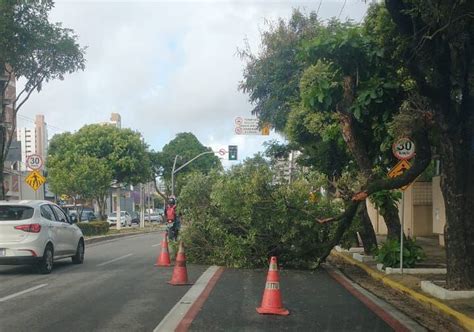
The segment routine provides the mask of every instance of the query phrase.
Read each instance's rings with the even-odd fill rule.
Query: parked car
[[[81,222],[87,222],[96,221],[97,219],[97,218],[93,211],[88,210],[86,211],[82,211],[81,216]]]
[[[152,214],[145,213],[145,221],[154,222],[164,222],[164,218],[162,214],[154,213],[150,213]]]
[[[134,211],[130,213],[131,217],[131,223],[134,224],[140,224],[140,216],[138,212]]]
[[[72,258],[73,264],[82,264],[84,259],[84,238],[80,229],[70,221],[65,212],[56,204],[46,201],[35,200],[27,201],[0,201],[0,265],[18,265],[31,264],[37,266],[40,273],[47,274],[52,271],[54,262],[59,259]]]
[[[130,214],[126,211],[121,211],[120,222],[121,222],[121,226],[127,226],[125,225],[131,226],[131,221],[132,219]],[[108,216],[107,221],[108,221],[110,225],[116,225],[117,221],[117,216],[116,212],[113,212]]]

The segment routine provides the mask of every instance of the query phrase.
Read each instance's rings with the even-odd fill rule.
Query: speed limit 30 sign
[[[415,145],[413,141],[412,141],[408,138],[404,137],[399,139],[394,143],[392,147],[392,151],[395,157],[400,160],[408,160],[414,157],[415,155]]]
[[[26,161],[27,167],[33,170],[35,170],[40,169],[43,165],[43,161],[40,155],[35,154],[28,156],[28,157]]]

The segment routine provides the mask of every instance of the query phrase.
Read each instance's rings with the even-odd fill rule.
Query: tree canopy
[[[153,171],[156,177],[161,177],[170,187],[171,179],[171,174],[176,155],[176,169],[183,165],[198,155],[205,152],[209,152],[186,166],[176,175],[177,187],[177,193],[181,186],[181,182],[187,174],[194,172],[199,172],[206,174],[215,169],[221,170],[222,166],[219,158],[212,153],[212,149],[201,144],[194,134],[190,133],[178,133],[175,138],[165,145],[161,151],[151,153]]]
[[[95,198],[101,204],[113,181],[123,184],[137,184],[151,180],[151,165],[148,157],[147,146],[143,141],[140,134],[129,129],[120,129],[110,125],[88,125],[83,127],[76,133],[65,133],[54,136],[50,142],[49,154],[47,162],[48,175],[53,191],[59,194],[66,194],[83,198]]]
[[[1,109],[0,120],[0,165],[3,169],[4,160],[8,152],[16,124],[16,114],[34,91],[41,91],[44,83],[56,79],[64,79],[65,75],[85,68],[84,48],[77,43],[77,37],[71,29],[62,27],[61,23],[49,23],[48,15],[55,3],[51,0],[38,1],[16,0],[1,0],[0,5],[0,105]],[[17,92],[15,96],[7,96],[9,83],[18,78],[23,78],[25,82],[23,89]],[[6,124],[9,119],[5,111],[7,105],[13,109],[12,119],[14,123]],[[0,171],[0,198],[4,199],[3,178],[3,173]]]

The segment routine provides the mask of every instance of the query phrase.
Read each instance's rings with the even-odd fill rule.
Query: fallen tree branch
[[[397,189],[413,182],[428,166],[431,161],[431,147],[428,136],[428,130],[424,130],[413,135],[417,153],[412,167],[399,177],[373,180],[369,180],[364,187],[366,189],[356,193],[344,212],[340,215],[336,217],[317,220],[320,223],[324,223],[340,221],[335,233],[334,237],[328,245],[326,250],[322,256],[317,260],[317,266],[324,262],[329,255],[333,247],[340,243],[341,238],[350,226],[357,211],[359,204],[365,200],[370,195],[383,190]]]

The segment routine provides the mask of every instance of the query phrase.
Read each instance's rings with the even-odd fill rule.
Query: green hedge
[[[83,235],[85,236],[98,235],[103,235],[108,233],[109,229],[109,223],[104,221],[99,221],[101,222],[80,222],[76,224],[82,231]]]

